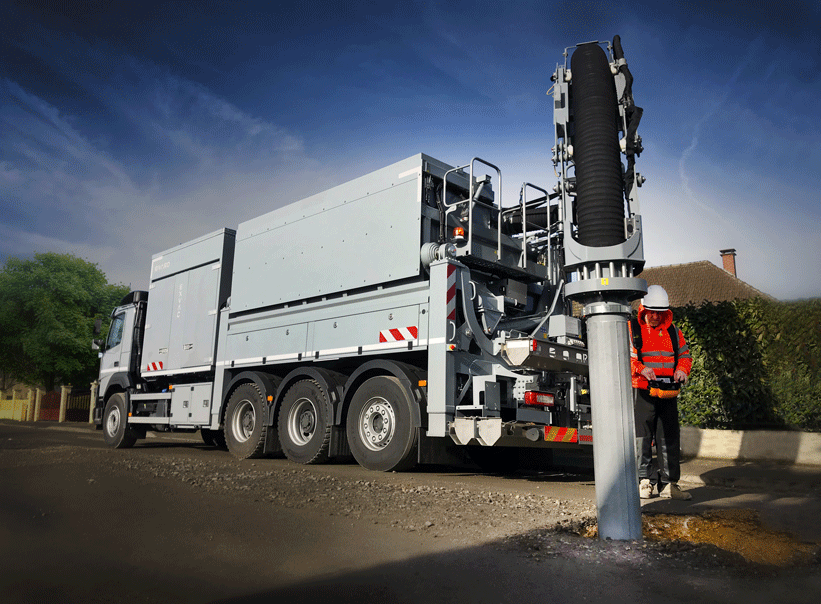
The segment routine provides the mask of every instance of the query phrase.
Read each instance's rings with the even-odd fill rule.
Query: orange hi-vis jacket
[[[680,370],[689,376],[692,365],[692,358],[687,344],[681,330],[675,328],[678,338],[678,342],[672,344],[669,332],[673,314],[669,309],[663,312],[661,322],[657,328],[653,329],[646,322],[647,310],[641,305],[638,312],[638,323],[641,329],[642,350],[641,361],[633,343],[631,325],[631,368],[633,388],[649,390],[649,382],[640,372],[646,367],[652,368],[658,378],[672,378],[676,370]],[[678,360],[676,366],[674,346],[678,348]]]

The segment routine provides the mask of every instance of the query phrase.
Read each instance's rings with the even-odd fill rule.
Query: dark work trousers
[[[639,479],[648,479],[654,484],[678,483],[680,477],[680,429],[677,405],[677,398],[663,399],[651,396],[647,390],[634,389],[634,401],[637,456]],[[652,458],[652,444],[655,438],[657,464]]]

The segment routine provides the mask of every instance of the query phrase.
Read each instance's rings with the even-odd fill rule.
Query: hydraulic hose
[[[532,230],[539,229],[546,230],[551,225],[558,221],[558,207],[554,205],[549,207],[545,206],[527,210],[527,230]],[[522,233],[522,211],[517,211],[505,216],[502,228],[504,233],[509,235]]]
[[[576,132],[573,140],[577,197],[575,201],[579,243],[586,246],[602,247],[620,244],[625,241],[623,184],[618,135],[616,89],[606,55],[597,43],[579,45],[571,58],[572,85],[571,100]]]

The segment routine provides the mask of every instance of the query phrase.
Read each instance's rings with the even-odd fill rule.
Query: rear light
[[[554,406],[554,395],[547,393],[532,391],[527,391],[524,400],[525,405],[536,406],[550,407]]]

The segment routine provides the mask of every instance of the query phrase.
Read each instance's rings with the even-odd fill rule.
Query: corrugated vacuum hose
[[[579,45],[571,59],[571,69],[573,85],[571,101],[575,124],[574,147],[575,173],[577,185],[576,212],[579,242],[583,245],[594,247],[617,245],[625,241],[623,183],[620,156],[617,103],[615,86],[606,54],[597,43]]]

